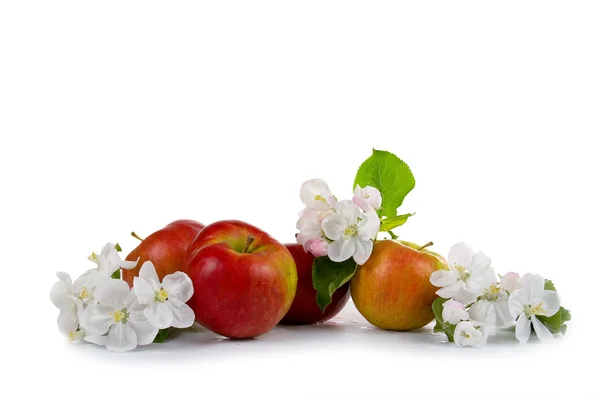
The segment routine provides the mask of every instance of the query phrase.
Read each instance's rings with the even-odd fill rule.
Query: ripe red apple
[[[349,288],[349,283],[344,284],[343,286],[336,290],[332,297],[332,301],[322,313],[316,302],[317,292],[313,285],[312,274],[313,261],[315,257],[310,253],[305,252],[301,244],[285,244],[286,248],[289,250],[293,257],[297,268],[298,280],[296,294],[292,304],[289,310],[281,322],[287,324],[314,324],[327,321],[339,313],[347,303],[350,297]]]
[[[122,277],[132,288],[133,284],[133,278],[138,275],[140,269],[143,263],[148,260],[152,261],[156,269],[159,279],[163,279],[164,276],[182,270],[186,252],[191,242],[204,227],[204,225],[196,221],[190,220],[176,220],[163,228],[153,233],[143,240],[126,258],[127,261],[136,261],[139,256],[139,261],[136,267],[130,270],[122,269]]]
[[[194,310],[197,322],[211,331],[230,338],[252,338],[268,332],[283,318],[292,303],[296,291],[297,273],[293,257],[283,245],[263,231],[242,221],[229,220],[216,222],[205,227],[192,242],[189,248],[184,270],[192,280],[194,285],[194,295],[187,304]]]
[[[359,266],[355,275],[351,280],[351,293],[354,304],[360,313],[372,324],[382,329],[395,330],[407,330],[419,328],[431,322],[434,318],[432,304],[437,297],[436,292],[438,288],[434,287],[429,280],[431,273],[439,269],[447,269],[445,259],[439,255],[413,243],[390,240],[375,241],[373,253],[365,264]]]

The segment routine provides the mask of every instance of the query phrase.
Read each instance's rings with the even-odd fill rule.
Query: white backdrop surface
[[[600,8],[597,2],[514,1],[412,2],[202,2],[6,2],[0,3],[0,118],[1,236],[3,255],[2,398],[42,397],[212,399],[247,398],[312,399],[463,398],[510,399],[597,398],[598,318],[599,161],[597,139],[600,132]],[[253,341],[233,342],[204,331],[180,334],[179,339],[117,355],[95,346],[68,346],[55,328],[57,312],[47,297],[58,269],[77,275],[89,267],[87,255],[109,241],[119,242],[126,252],[137,246],[129,231],[146,235],[181,217],[207,222],[235,218],[255,224],[285,243],[294,240],[301,182],[317,176],[326,180],[339,198],[350,198],[355,171],[374,148],[393,151],[411,166],[417,182],[400,211],[417,213],[399,232],[401,238],[420,243],[435,241],[434,249],[444,254],[460,240],[490,255],[497,272],[535,272],[553,280],[574,318],[566,337],[544,346],[534,339],[525,347],[501,334],[482,349],[461,349],[426,330],[407,333],[382,332],[369,325],[351,304],[331,323],[313,327],[279,328]]]

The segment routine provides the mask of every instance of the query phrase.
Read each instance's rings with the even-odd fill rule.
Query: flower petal
[[[459,287],[461,288],[453,295],[454,299],[464,304],[470,304],[476,301],[478,296],[478,294],[476,294],[470,291],[464,289],[464,287]],[[459,285],[460,286],[460,282]]]
[[[445,286],[436,291],[437,295],[443,298],[452,298],[456,296],[462,289],[460,282],[455,282],[455,283]]]
[[[57,322],[59,330],[62,334],[66,335],[70,333],[74,332],[79,328],[79,324],[76,312],[70,305],[66,307],[61,309],[58,318]]]
[[[195,319],[195,315],[192,309],[186,304],[178,299],[174,298],[174,299],[169,298],[168,302],[172,309],[173,318],[171,326],[178,328],[185,328],[189,327],[193,325]]]
[[[544,302],[544,306],[546,310],[546,316],[550,317],[557,313],[560,308],[561,300],[559,295],[556,291],[545,290],[541,300]]]
[[[529,301],[533,301],[534,298],[539,298],[544,295],[545,279],[541,276],[536,274],[526,273],[522,278],[522,290],[529,294]]]
[[[162,283],[162,287],[166,290],[168,294],[169,300],[173,298],[186,302],[192,297],[193,293],[193,284],[191,280],[188,275],[182,272],[178,271],[176,272],[165,276]]]
[[[342,200],[337,203],[336,209],[343,217],[346,222],[346,225],[352,225],[357,224],[359,218],[362,214],[358,206],[353,202],[349,200]]]
[[[72,281],[70,276],[68,273],[64,272],[57,272],[56,274],[57,278],[61,281],[63,281],[69,285],[72,285]]]
[[[372,253],[373,249],[373,242],[370,240],[356,239],[358,240],[354,240],[355,246],[355,251],[353,255],[354,260],[358,265],[362,265],[368,260]]]
[[[106,335],[89,335],[89,334],[85,336],[84,340],[87,342],[98,345],[105,346],[106,346],[108,340],[108,336]]]
[[[151,324],[141,310],[131,310],[130,313],[127,325],[131,325],[137,336],[138,345],[145,345],[149,344],[153,342],[157,334],[159,329]]]
[[[172,326],[173,318],[173,314],[172,309],[166,302],[162,302],[152,301],[143,311],[144,315],[148,320],[152,326],[160,329],[164,329]]]
[[[545,325],[544,325],[534,316],[532,316],[531,321],[533,325],[536,335],[540,341],[545,342],[553,339],[553,335],[552,334]]]
[[[461,242],[452,246],[449,252],[448,261],[450,266],[454,266],[457,265],[461,266],[466,267],[470,266],[473,256],[473,251],[470,246],[463,242]]]
[[[329,239],[333,240],[337,240],[342,239],[345,229],[349,226],[343,215],[337,213],[329,216],[323,219],[322,224],[322,228],[325,234]]]
[[[356,240],[353,239],[349,240],[340,239],[333,242],[329,245],[327,249],[327,253],[330,259],[335,262],[341,262],[346,260],[353,256],[355,252],[356,248]]]
[[[492,302],[485,300],[479,300],[474,303],[469,309],[469,319],[481,325],[486,325],[491,326],[495,325],[497,316],[494,308]]]
[[[95,294],[95,298],[100,304],[111,307],[115,309],[123,308],[125,305],[125,301],[130,291],[128,284],[124,280],[111,279],[99,287],[96,288]]]
[[[473,273],[479,273],[483,274],[483,271],[487,268],[491,266],[491,259],[486,255],[480,251],[473,255],[470,265],[463,265],[466,267]],[[495,281],[497,281],[497,277],[495,277]]]
[[[144,262],[139,272],[139,277],[144,278],[150,281],[160,284],[160,281],[153,263],[151,261],[148,261]]]
[[[358,228],[360,237],[365,240],[370,240],[375,238],[380,228],[380,219],[375,210],[371,209],[361,216],[361,220],[358,224]]]
[[[132,269],[136,267],[138,263],[140,258],[138,257],[139,258],[135,261],[129,261],[121,260],[119,264],[120,268],[128,270]]]
[[[81,321],[84,329],[93,335],[102,335],[107,332],[114,321],[114,318],[110,315],[114,310],[114,308],[103,305],[93,305],[95,306],[90,306],[86,309],[84,321]]]
[[[524,289],[518,289],[511,293],[508,299],[508,306],[511,317],[515,318],[523,313],[525,305],[530,304],[531,302],[528,295]]]
[[[68,306],[73,303],[71,298],[74,294],[74,290],[72,285],[63,280],[58,280],[60,281],[55,282],[50,292],[50,298],[52,302],[57,308],[61,309]]]
[[[520,343],[526,343],[529,339],[531,332],[531,323],[528,317],[524,313],[518,316],[516,327],[516,337]]]
[[[454,284],[458,282],[458,274],[456,271],[442,270],[436,270],[431,274],[430,279],[431,284],[438,287],[442,287]]]
[[[140,304],[148,304],[154,301],[155,292],[159,289],[159,285],[155,282],[141,277],[134,277],[134,283],[133,290]]]
[[[137,344],[137,336],[135,332],[131,326],[127,323],[117,323],[110,328],[107,339],[106,348],[111,351],[115,351],[120,352],[132,350],[136,348]]]
[[[506,328],[512,325],[515,319],[511,317],[510,310],[509,312],[508,302],[507,298],[500,298],[493,303],[496,315],[496,327]]]

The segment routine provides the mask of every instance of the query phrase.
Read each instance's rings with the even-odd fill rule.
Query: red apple
[[[189,248],[184,270],[192,280],[194,285],[194,295],[187,304],[194,310],[197,322],[211,331],[230,338],[252,338],[268,332],[283,318],[292,303],[296,291],[297,273],[293,257],[283,245],[263,231],[245,222],[230,220],[217,222],[205,227],[192,242]]]
[[[182,270],[186,252],[191,242],[204,227],[204,225],[196,221],[190,220],[176,220],[160,230],[153,233],[141,242],[125,259],[129,261],[134,261],[140,258],[136,268],[129,270],[122,269],[122,277],[132,288],[133,284],[133,278],[138,275],[141,265],[148,260],[152,261],[156,269],[159,279],[163,279],[164,276]]]
[[[294,300],[288,312],[280,323],[287,324],[314,324],[327,321],[339,313],[347,303],[350,297],[349,288],[350,283],[347,283],[335,291],[332,297],[332,301],[322,313],[316,302],[317,292],[313,287],[312,272],[313,262],[315,257],[310,253],[305,252],[301,244],[287,244],[284,246],[289,250],[293,257],[296,265],[298,277],[298,281],[296,293]]]

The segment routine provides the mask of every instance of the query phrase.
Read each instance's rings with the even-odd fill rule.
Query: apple
[[[194,294],[188,303],[195,313],[196,321],[206,328],[218,334],[235,339],[252,338],[268,332],[281,320],[290,308],[296,291],[297,279],[296,267],[292,256],[285,246],[260,229],[242,221],[229,220],[216,222],[205,227],[192,242],[189,247],[184,269],[194,284]]]
[[[281,322],[285,324],[314,324],[327,321],[339,313],[347,303],[350,297],[349,288],[349,283],[344,284],[343,286],[336,290],[332,297],[332,301],[322,313],[316,302],[317,292],[313,287],[312,272],[313,262],[315,257],[310,253],[305,252],[301,244],[286,244],[285,247],[289,250],[293,257],[297,268],[298,280],[297,288],[295,297],[289,310]]]
[[[448,269],[445,259],[439,255],[424,248],[432,244],[431,242],[424,246],[402,241],[383,240],[375,242],[373,252],[367,262],[358,268],[356,273],[351,280],[351,295],[354,303],[359,312],[372,324],[382,329],[403,331],[423,327],[434,319],[432,304],[437,297],[436,293],[438,289],[431,284],[429,280],[431,273],[439,269]]]
[[[130,270],[122,269],[122,277],[132,288],[134,277],[138,275],[140,269],[143,263],[148,260],[152,261],[156,269],[158,277],[162,280],[164,276],[182,270],[187,250],[191,242],[204,227],[204,225],[196,221],[190,220],[176,220],[163,228],[153,233],[143,240],[126,258],[127,261],[136,261],[139,257],[139,261],[136,267]]]

